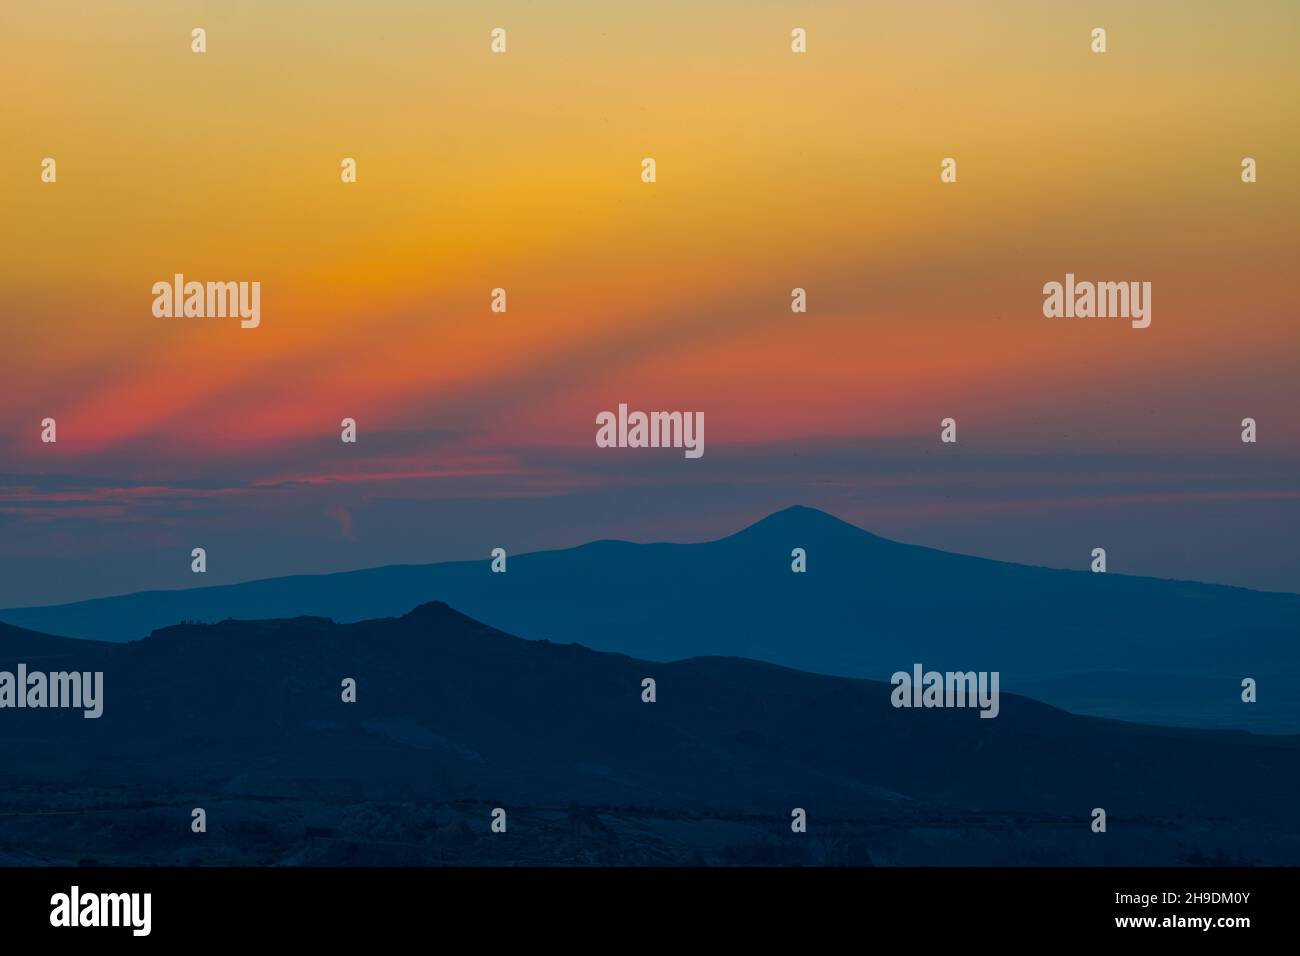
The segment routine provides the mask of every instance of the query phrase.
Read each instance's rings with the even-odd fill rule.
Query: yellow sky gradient
[[[406,4],[149,2],[131,6],[48,3],[6,10],[0,62],[5,140],[0,166],[9,249],[0,265],[6,342],[0,426],[28,461],[44,415],[59,417],[62,442],[92,456],[136,440],[217,456],[332,432],[345,414],[376,430],[433,427],[469,432],[483,449],[523,444],[590,444],[594,412],[620,403],[707,409],[713,442],[778,440],[801,435],[894,435],[934,429],[938,414],[963,414],[1005,448],[1089,439],[1102,447],[1196,447],[1216,414],[1227,431],[1246,413],[1269,417],[1271,437],[1294,452],[1297,330],[1292,277],[1297,259],[1300,14],[1293,3],[1224,4],[650,4]],[[1154,324],[1043,319],[1041,285],[1070,271],[1082,278],[1153,281]],[[260,280],[263,323],[153,318],[151,284],[179,272],[191,280]],[[809,314],[789,314],[791,287],[808,288]],[[489,54],[491,27],[508,29],[509,53]],[[490,314],[489,289],[508,289],[510,312]],[[809,53],[790,54],[791,27],[809,30]],[[1241,157],[1259,160],[1259,183],[1240,183]],[[1088,51],[1091,27],[1109,30],[1105,56]],[[359,160],[358,184],[338,181],[343,156]],[[958,183],[939,184],[942,157],[958,159]],[[191,27],[208,30],[208,53],[189,52]],[[641,157],[657,159],[658,183],[639,182]],[[57,158],[58,183],[40,183],[42,157]]]

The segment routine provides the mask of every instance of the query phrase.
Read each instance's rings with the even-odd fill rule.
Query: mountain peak
[[[399,619],[425,625],[435,624],[445,626],[469,626],[477,630],[486,626],[462,613],[440,599],[422,603],[416,606]]]
[[[846,537],[851,536],[878,537],[865,530],[819,509],[801,505],[794,505],[772,513],[747,526],[732,537],[748,536],[770,533],[784,535],[792,534]]]
[[[433,600],[419,604],[402,616],[402,618],[430,619],[447,617],[458,613],[443,600]]]

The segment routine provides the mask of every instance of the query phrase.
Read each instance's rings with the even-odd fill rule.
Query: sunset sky
[[[1300,337],[1294,288],[1300,253],[1300,8],[1294,3],[499,3],[151,2],[9,4],[0,18],[0,205],[8,238],[0,270],[0,607],[193,584],[189,548],[208,547],[207,585],[264,576],[565,546],[596,538],[705,540],[793,503],[816,505],[896,539],[1034,564],[1086,568],[1091,547],[1107,546],[1113,571],[1300,591]],[[595,415],[618,406],[705,412],[706,454],[595,448]],[[1042,285],[1070,272],[1080,279],[1152,282],[1153,323],[1043,317]],[[261,282],[261,321],[153,317],[151,285],[179,273],[188,279]],[[957,419],[958,444],[939,443],[939,421]],[[358,444],[339,442],[341,418],[358,420]],[[340,183],[341,158],[357,159],[358,183]],[[790,52],[791,28],[808,30],[808,53]],[[507,289],[509,312],[489,312],[492,288]],[[1239,441],[1245,416],[1259,421],[1258,444]],[[793,287],[807,288],[808,313],[790,313]],[[940,183],[940,161],[957,159],[958,182]],[[39,441],[44,417],[58,420],[57,444]],[[192,28],[206,28],[208,53],[190,52]],[[495,26],[507,29],[508,52],[488,51]],[[1258,183],[1240,181],[1245,156],[1258,160]],[[57,183],[40,181],[42,158],[57,160]],[[1096,26],[1107,29],[1107,53],[1088,49]],[[640,182],[645,156],[657,160],[657,183]]]

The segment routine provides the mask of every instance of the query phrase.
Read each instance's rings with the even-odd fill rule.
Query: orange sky
[[[1297,244],[1295,7],[1278,2],[1227,17],[1211,5],[1101,5],[1083,15],[1033,4],[937,5],[932,17],[824,3],[799,12],[721,3],[688,19],[579,3],[554,14],[509,3],[493,19],[401,3],[378,15],[346,5],[156,4],[128,26],[104,7],[68,30],[59,4],[15,10],[5,64],[9,141],[3,160],[15,243],[4,263],[8,396],[0,423],[30,456],[40,417],[58,416],[65,440],[90,455],[136,438],[219,454],[331,431],[349,413],[371,430],[437,425],[472,431],[484,444],[585,442],[593,413],[624,400],[656,407],[707,407],[730,424],[714,441],[778,439],[807,434],[890,434],[931,427],[938,410],[984,422],[1003,442],[1038,441],[1103,405],[1157,404],[1158,434],[1119,412],[1107,419],[1108,442],[1192,448],[1211,421],[1272,412],[1269,437],[1294,449],[1300,429],[1279,414],[1293,397],[1297,333],[1290,286]],[[1151,329],[1041,317],[1041,284],[1071,271],[1083,278],[1152,280],[1156,318]],[[191,278],[260,280],[264,323],[246,332],[232,322],[153,318],[149,285],[178,271]],[[810,53],[791,55],[787,33],[796,20],[810,31]],[[1091,21],[1108,27],[1109,52],[1089,52]],[[488,29],[507,26],[508,53],[488,53]],[[790,315],[789,290],[809,289],[810,313]],[[489,289],[506,287],[511,311],[488,313]],[[189,52],[190,26],[209,30],[209,53]],[[1241,156],[1259,159],[1260,182],[1239,182]],[[338,181],[342,156],[359,159],[359,183]],[[958,158],[958,183],[939,183],[938,161]],[[643,155],[657,158],[659,182],[638,181]],[[38,180],[44,155],[60,163],[56,185]],[[462,399],[479,410],[458,421]]]
[[[5,348],[0,354],[0,472],[165,480],[208,476],[234,465],[248,481],[354,474],[516,473],[522,495],[545,476],[527,473],[530,450],[592,451],[596,412],[618,406],[705,411],[710,455],[799,441],[935,441],[940,417],[955,416],[970,447],[1005,453],[1233,453],[1242,417],[1257,417],[1268,454],[1300,452],[1295,304],[1300,130],[1300,13],[1292,2],[1222,3],[814,3],[498,4],[490,11],[423,3],[151,2],[131,6],[53,2],[6,9],[0,52],[3,205],[9,242],[0,267]],[[1151,281],[1154,322],[1043,318],[1041,287],[1070,271],[1081,279]],[[154,318],[150,286],[179,272],[191,279],[262,283],[262,325],[246,331],[233,319]],[[344,457],[337,442],[341,418],[357,418],[362,441]],[[38,441],[45,416],[59,420],[58,446]],[[507,54],[488,51],[492,27],[508,29]],[[808,29],[808,54],[790,53],[792,27]],[[507,289],[509,313],[489,312],[490,289]],[[341,158],[358,159],[358,183],[340,183]],[[1240,182],[1241,157],[1257,158],[1259,182]],[[1089,51],[1092,27],[1108,29],[1108,53]],[[794,286],[807,288],[808,314],[789,312]],[[940,183],[939,162],[957,158],[958,182]],[[208,30],[208,53],[189,51],[194,26]],[[642,157],[657,159],[658,182],[639,181]],[[57,159],[58,182],[40,182],[45,156]]]

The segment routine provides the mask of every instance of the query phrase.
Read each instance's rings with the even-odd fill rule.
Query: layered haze
[[[1000,671],[1002,687],[1079,713],[1180,726],[1234,728],[1267,733],[1300,734],[1300,661],[1294,639],[1300,628],[1300,595],[1082,571],[1062,571],[997,562],[893,542],[815,509],[786,508],[733,535],[706,544],[640,544],[605,540],[572,549],[509,556],[506,573],[492,573],[489,560],[384,567],[334,575],[286,577],[221,587],[149,592],[59,606],[0,610],[0,621],[45,633],[113,641],[134,641],[181,621],[208,622],[315,615],[346,622],[403,614],[429,600],[445,601],[486,623],[526,638],[585,646],[657,661],[673,661],[705,654],[750,658],[819,673],[884,681],[918,663],[933,671]],[[1241,702],[1241,680],[1249,676],[1260,686],[1257,703]],[[798,547],[806,554],[807,572],[791,573],[791,554]]]

